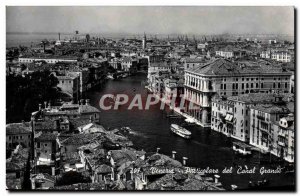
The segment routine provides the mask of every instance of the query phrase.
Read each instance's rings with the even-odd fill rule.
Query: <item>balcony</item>
[[[287,134],[283,131],[281,129],[278,133],[278,135],[282,137],[286,137]]]
[[[278,145],[284,147],[286,146],[285,142],[278,141]]]
[[[259,119],[265,121],[265,117],[260,115],[257,115],[257,119]]]

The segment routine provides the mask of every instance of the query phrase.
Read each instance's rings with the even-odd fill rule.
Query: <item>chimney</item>
[[[58,33],[59,39],[60,41],[60,33]]]
[[[172,159],[174,159],[175,161],[176,155],[177,152],[176,151],[172,151]]]
[[[156,152],[157,153],[159,153],[160,148],[158,146]]]
[[[84,99],[80,99],[80,105],[84,105],[83,102],[84,104]]]
[[[51,102],[49,100],[48,107],[50,110],[51,108]]]
[[[55,167],[51,167],[52,171],[52,176],[55,176]]]
[[[54,128],[56,131],[59,127],[59,120],[57,119],[55,120],[54,121]]]
[[[89,104],[90,100],[88,99],[86,99],[86,105],[90,105],[90,102]]]
[[[188,158],[187,157],[183,157],[183,166],[186,166],[186,162]]]
[[[214,175],[215,179],[215,180],[216,185],[219,181],[220,176],[218,175]]]
[[[89,122],[92,123],[93,121],[92,116],[89,117]]]
[[[42,104],[39,104],[39,110],[40,112],[42,108]]]
[[[45,100],[44,103],[45,107],[44,107],[46,110],[47,106],[47,102]]]
[[[238,187],[239,186],[232,184],[234,185],[231,185],[232,190],[236,190]]]

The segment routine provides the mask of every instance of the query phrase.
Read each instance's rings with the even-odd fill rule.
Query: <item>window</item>
[[[243,114],[243,108],[242,110],[242,116]]]
[[[47,147],[47,144],[44,144],[45,147]]]
[[[251,88],[253,88],[253,83],[251,83]]]
[[[247,82],[246,84],[246,88],[249,88],[249,84]]]
[[[221,84],[220,88],[223,89],[223,84]]]
[[[235,114],[236,112],[236,106],[235,108]]]
[[[256,83],[256,88],[258,88],[258,83]]]
[[[282,87],[281,86],[279,82],[278,84],[278,88]]]
[[[226,84],[224,84],[224,90],[226,90]]]
[[[261,88],[264,88],[264,86],[262,82],[261,84]]]
[[[242,89],[244,89],[244,83],[242,83]]]

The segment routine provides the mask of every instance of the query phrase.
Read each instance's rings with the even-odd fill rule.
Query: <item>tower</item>
[[[145,32],[144,35],[142,42],[142,48],[145,49],[146,47],[146,42],[147,40]]]

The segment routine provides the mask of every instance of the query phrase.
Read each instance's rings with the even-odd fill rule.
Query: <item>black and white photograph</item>
[[[292,6],[174,6],[151,5],[137,6],[14,6],[5,7],[6,44],[2,43],[6,50],[4,77],[6,88],[1,90],[5,95],[5,111],[6,156],[5,179],[7,192],[47,191],[125,192],[152,191],[171,192],[235,192],[239,191],[272,192],[296,192],[296,143],[295,139],[296,113],[296,79],[295,32],[296,8]]]

